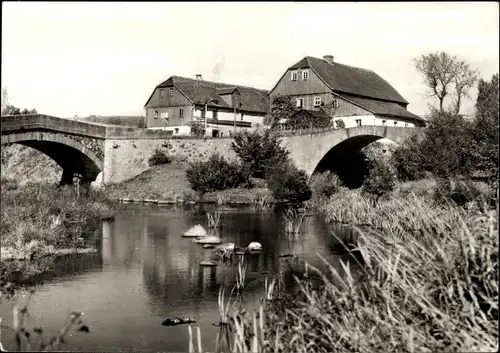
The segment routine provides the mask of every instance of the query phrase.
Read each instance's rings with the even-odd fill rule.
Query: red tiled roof
[[[292,69],[310,68],[335,92],[353,94],[366,97],[408,104],[408,103],[389,83],[373,71],[346,65],[334,62],[333,65],[323,59],[308,56],[288,68]]]

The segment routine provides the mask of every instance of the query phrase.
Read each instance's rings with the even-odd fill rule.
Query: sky
[[[24,2],[2,2],[2,87],[7,88],[9,103],[21,108],[36,108],[39,113],[64,117],[95,115],[144,115],[144,106],[154,87],[172,75],[192,77],[202,73],[203,79],[266,89],[271,89],[289,67],[305,56],[321,57],[330,53],[340,63],[372,70],[393,85],[409,103],[408,110],[423,116],[431,100],[420,73],[414,67],[412,58],[433,52],[444,51],[465,61],[479,70],[481,77],[488,80],[499,71],[499,5],[495,2],[359,3],[231,2],[152,2],[130,3],[108,2]],[[464,103],[462,113],[472,114],[477,91],[475,87],[471,92],[471,99]]]

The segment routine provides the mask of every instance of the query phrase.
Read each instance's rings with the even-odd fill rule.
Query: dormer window
[[[309,73],[307,69],[303,70],[302,71],[302,79],[304,80],[308,80],[309,76]]]
[[[321,96],[315,96],[314,99],[314,107],[319,107],[321,104]]]
[[[298,79],[298,71],[292,71],[291,74],[291,80],[293,81],[297,81]]]

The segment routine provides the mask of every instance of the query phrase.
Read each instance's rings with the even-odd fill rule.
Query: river
[[[95,351],[188,352],[188,325],[169,327],[160,325],[164,319],[171,316],[193,317],[201,328],[203,350],[213,350],[217,327],[211,325],[218,321],[217,301],[219,288],[224,283],[228,289],[235,283],[235,269],[229,265],[220,265],[214,268],[199,267],[199,262],[209,259],[211,250],[205,249],[188,238],[182,238],[181,234],[195,224],[207,225],[205,211],[216,206],[196,205],[188,207],[130,205],[111,222],[106,222],[86,240],[99,248],[98,254],[70,257],[58,262],[50,279],[34,293],[29,309],[28,327],[42,326],[48,336],[56,335],[71,311],[84,311],[84,322],[90,327],[90,333],[73,333],[61,349],[75,351]],[[318,216],[306,216],[301,234],[293,241],[287,237],[280,217],[272,213],[256,213],[245,207],[223,207],[221,216],[219,234],[223,242],[233,242],[241,246],[257,240],[264,247],[261,254],[247,258],[247,275],[245,295],[249,310],[256,308],[264,294],[264,280],[272,274],[287,270],[286,259],[278,256],[294,252],[303,261],[322,268],[321,255],[340,270],[339,259],[346,260],[346,255],[339,254],[341,249],[331,232],[342,235],[348,231],[342,226],[327,224]],[[4,324],[12,325],[13,302],[4,300],[0,305],[0,316],[4,318]],[[3,329],[3,343],[6,349],[13,350],[11,334]]]

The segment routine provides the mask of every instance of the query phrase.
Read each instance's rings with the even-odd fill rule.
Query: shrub
[[[346,128],[345,122],[341,119],[337,120],[336,121],[336,127],[341,129]]]
[[[417,135],[413,134],[396,149],[392,155],[392,162],[395,168],[398,179],[404,182],[418,180],[424,178],[425,172],[423,165],[422,155],[419,148],[419,139]]]
[[[268,180],[268,186],[274,197],[278,202],[300,203],[310,199],[312,195],[308,180],[309,179],[305,171],[297,169],[295,166],[288,162],[289,163],[283,163],[275,167]]]
[[[171,163],[172,159],[171,156],[168,155],[166,151],[162,150],[163,149],[156,148],[151,156],[148,160],[149,166],[162,165]]]
[[[338,175],[333,172],[329,171],[324,171],[326,172],[314,174],[311,178],[310,184],[313,196],[320,198],[329,198],[343,188],[343,184],[341,180]]]
[[[147,125],[144,118],[140,118],[140,119],[137,125],[138,128],[143,129],[147,128]]]
[[[204,134],[204,126],[199,122],[193,122],[191,125],[191,134],[198,137],[202,137]]]
[[[251,132],[246,131],[235,134],[234,139],[231,146],[244,165],[248,173],[248,177],[266,178],[266,173],[269,174],[270,170],[276,165],[283,163],[287,160],[289,152],[282,147],[278,136],[269,129],[262,132],[257,131]]]
[[[369,173],[366,178],[362,186],[362,192],[365,194],[376,196],[377,198],[385,195],[393,191],[396,185],[396,174],[389,164],[383,161],[377,160],[369,161]]]
[[[213,154],[208,161],[202,161],[191,163],[190,167],[186,172],[188,180],[192,189],[202,195],[208,192],[210,192],[238,187],[245,180],[242,174],[240,165],[234,162],[228,162],[223,157],[218,154]]]

